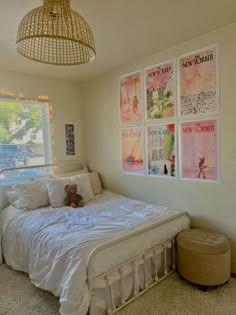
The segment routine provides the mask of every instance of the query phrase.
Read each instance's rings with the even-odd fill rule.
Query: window
[[[22,124],[22,120],[21,119],[17,119],[16,122],[17,125],[21,125]]]
[[[0,170],[7,168],[16,168],[24,166],[42,165],[51,163],[50,123],[49,116],[48,104],[44,103],[31,103],[14,100],[6,100],[2,99],[0,102]],[[17,170],[4,173],[0,178],[5,179],[20,177],[29,177],[43,175],[43,169],[32,168],[28,170]]]
[[[30,137],[31,140],[36,140],[37,138],[36,134],[31,134]]]
[[[16,135],[16,140],[23,140],[23,135],[19,134],[20,135]]]

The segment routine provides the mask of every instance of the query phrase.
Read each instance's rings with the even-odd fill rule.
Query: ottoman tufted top
[[[230,245],[229,241],[226,236],[218,232],[212,230],[204,229],[189,229],[182,232],[178,234],[177,239],[177,244],[182,248],[189,251],[201,254],[222,254],[230,250]]]

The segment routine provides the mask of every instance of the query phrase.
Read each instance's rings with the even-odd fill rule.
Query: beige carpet
[[[236,279],[232,279],[228,284],[212,289],[207,292],[203,292],[194,286],[185,281],[180,279],[177,274],[173,274],[165,280],[123,309],[116,315],[153,315],[151,314],[163,315],[236,315]],[[49,293],[38,289],[33,286],[27,276],[22,273],[14,271],[5,265],[0,266],[0,315],[51,315],[58,314],[59,303],[57,299]]]

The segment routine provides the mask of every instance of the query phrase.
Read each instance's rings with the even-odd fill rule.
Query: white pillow
[[[94,198],[95,197],[93,192],[91,184],[88,176],[87,175],[89,174],[80,174],[82,175],[74,176],[71,178],[73,183],[77,184],[77,190],[79,194],[83,196],[83,199],[85,202]]]
[[[87,174],[90,180],[90,181],[92,188],[93,192],[95,195],[98,194],[102,193],[103,190],[100,179],[98,172],[94,171],[96,172],[92,172],[88,174]]]
[[[53,207],[60,207],[64,206],[64,200],[66,195],[65,188],[66,185],[76,184],[77,186],[77,190],[78,194],[82,195],[83,199],[85,202],[93,198],[94,198],[94,196],[90,182],[89,178],[88,178],[87,174],[82,174],[76,176],[70,177],[66,177],[52,178],[48,180],[48,189],[49,199],[52,206]]]
[[[23,184],[18,184],[13,186],[13,188],[17,194],[17,198],[15,202],[13,202],[13,206],[17,207],[18,209],[27,210],[34,210],[48,205],[49,203],[49,199],[47,187],[47,183],[42,181],[34,181],[29,183]]]
[[[65,177],[61,177],[59,178],[52,178],[48,180],[48,193],[51,206],[56,208],[57,207],[61,207],[64,205],[65,191],[65,186],[68,185],[72,184],[71,178],[70,177],[64,178]]]

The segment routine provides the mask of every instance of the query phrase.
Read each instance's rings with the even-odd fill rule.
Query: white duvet
[[[92,200],[86,203],[85,207],[74,209],[69,207],[57,208],[44,208],[28,212],[18,210],[11,206],[5,209],[0,217],[0,222],[3,252],[7,263],[14,268],[28,273],[34,285],[51,292],[60,299],[60,315],[85,315],[88,311],[90,299],[87,283],[86,267],[89,255],[95,247],[117,237],[156,221],[162,221],[175,216],[179,212],[162,207],[151,205],[144,202],[130,199],[107,191],[102,194],[98,195]],[[183,229],[187,228],[188,220],[186,215],[184,219],[170,231],[166,231],[162,238],[171,237]],[[140,244],[134,241],[135,245],[140,248]],[[102,263],[98,269],[104,267]]]

